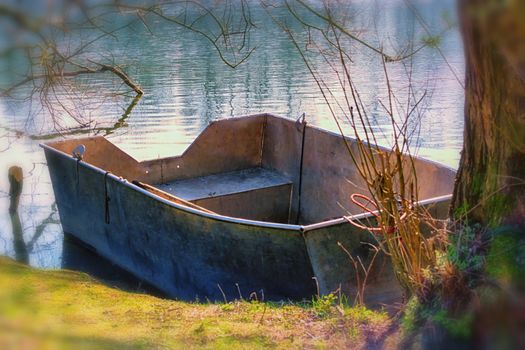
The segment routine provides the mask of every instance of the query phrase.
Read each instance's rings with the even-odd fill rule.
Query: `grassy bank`
[[[369,311],[363,308],[331,307],[321,301],[309,305],[241,302],[225,304],[199,304],[160,299],[152,296],[132,293],[110,288],[81,273],[61,270],[53,271],[36,270],[0,256],[0,349],[65,348],[86,349],[97,348],[225,348],[341,348],[382,347],[396,340],[390,335],[391,321],[385,313]]]

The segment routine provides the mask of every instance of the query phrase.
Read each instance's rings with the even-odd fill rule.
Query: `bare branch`
[[[167,26],[172,24],[204,37],[218,53],[219,57],[227,66],[234,68],[246,61],[256,48],[249,46],[248,36],[254,25],[248,4],[245,0],[241,2],[242,13],[235,17],[236,6],[231,3],[210,5],[191,0],[170,1],[150,0],[140,4],[124,1],[103,1],[93,5],[85,0],[78,0],[71,3],[62,4],[51,8],[49,13],[36,14],[28,13],[17,2],[10,5],[0,5],[0,18],[6,18],[9,29],[18,35],[20,41],[13,41],[10,47],[0,47],[0,59],[16,53],[22,56],[16,71],[12,72],[12,77],[17,76],[13,83],[0,89],[0,97],[8,97],[13,101],[20,99],[28,102],[31,108],[26,120],[26,124],[31,123],[35,115],[42,115],[51,119],[53,129],[59,134],[72,127],[63,122],[63,117],[71,120],[78,124],[82,130],[95,127],[92,122],[86,122],[85,109],[80,107],[90,80],[76,80],[77,76],[110,72],[140,96],[144,93],[138,82],[125,72],[122,65],[110,56],[103,59],[93,59],[93,45],[108,37],[118,40],[118,34],[124,29],[129,28],[136,23],[142,23],[148,32],[153,35],[153,31],[149,24],[152,19],[161,19]],[[125,18],[124,25],[119,25],[115,18]],[[76,133],[76,127],[70,130]],[[26,72],[18,72],[25,68]],[[92,129],[96,132],[103,131]]]

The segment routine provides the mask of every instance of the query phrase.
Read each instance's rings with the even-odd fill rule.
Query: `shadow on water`
[[[92,248],[87,246],[82,242],[70,234],[65,233],[63,243],[62,268],[86,273],[108,286],[122,290],[135,293],[145,293],[159,297],[168,298],[165,294],[149,284],[137,278],[130,273],[116,265],[109,260],[101,256]]]

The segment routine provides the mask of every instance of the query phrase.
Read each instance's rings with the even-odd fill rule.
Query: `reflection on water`
[[[145,94],[138,102],[126,94],[101,96],[98,91],[118,89],[121,82],[110,75],[83,77],[89,83],[81,106],[95,128],[93,133],[103,134],[134,157],[141,160],[180,154],[202,129],[213,119],[262,112],[271,112],[295,119],[305,111],[309,123],[334,130],[334,123],[316,85],[290,41],[261,9],[254,8],[253,16],[258,29],[253,31],[250,44],[258,48],[246,63],[232,70],[222,63],[208,43],[192,33],[173,27],[168,30],[160,23],[151,23],[151,32],[140,26],[131,27],[119,36],[118,42],[110,37],[90,47],[94,58],[110,53],[143,88]],[[8,189],[7,174],[0,173],[0,253],[15,257],[23,253],[23,245],[30,264],[41,267],[61,267],[63,260],[72,260],[67,248],[63,249],[63,237],[55,208],[51,185],[42,150],[38,146],[38,142],[10,130],[26,130],[33,134],[48,134],[53,131],[39,116],[28,122],[26,117],[31,106],[26,102],[0,100],[0,172],[14,164],[21,166],[26,175],[19,213],[22,231],[14,239],[8,208]],[[426,112],[422,118],[419,135],[414,141],[420,155],[456,167],[462,142],[463,90],[437,49],[424,48],[413,59],[413,83],[427,92]],[[419,41],[427,35],[420,22],[402,0],[382,0],[378,1],[356,1],[352,25],[369,41],[391,47],[402,47],[412,40]],[[388,128],[383,123],[383,112],[378,100],[385,92],[380,60],[372,53],[358,46],[351,46],[354,79],[378,131]],[[421,16],[433,33],[439,33],[445,25],[442,14],[452,17],[454,0],[414,1]],[[457,30],[448,30],[443,35],[439,48],[459,77],[463,77],[463,61],[461,43]],[[406,67],[401,64],[389,64],[390,76],[395,86],[401,91],[406,88]],[[335,79],[331,70],[320,65],[326,80]]]

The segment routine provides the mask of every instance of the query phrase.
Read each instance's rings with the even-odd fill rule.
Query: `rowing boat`
[[[350,157],[341,135],[309,125],[269,114],[250,115],[211,122],[181,155],[139,162],[103,137],[72,139],[43,144],[63,229],[106,258],[172,297],[187,300],[223,300],[257,295],[259,300],[302,299],[338,291],[352,298],[357,292],[356,272],[348,254],[360,259],[365,266],[373,259],[368,243],[375,243],[374,235],[348,222],[373,218],[372,214],[363,211],[351,201],[351,193],[365,193],[366,187]],[[413,158],[418,177],[419,205],[428,207],[436,217],[445,217],[455,176],[454,170],[429,160]],[[367,279],[366,300],[372,304],[387,302],[399,297],[401,291],[386,255],[379,253]],[[357,147],[355,139],[345,138],[352,148]]]

